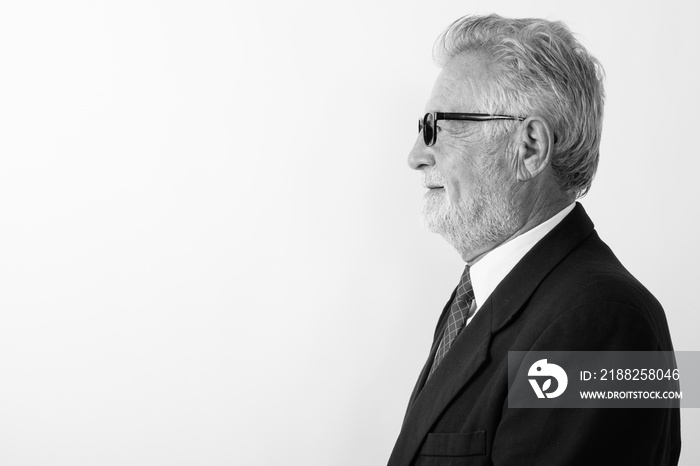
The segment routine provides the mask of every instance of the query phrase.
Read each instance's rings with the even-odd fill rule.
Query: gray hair
[[[487,84],[481,95],[483,110],[491,113],[508,114],[526,117],[537,113],[545,117],[553,125],[554,141],[552,167],[558,183],[566,197],[578,198],[584,196],[590,188],[598,163],[602,124],[604,97],[602,66],[576,39],[564,23],[537,19],[509,19],[495,15],[483,16],[466,16],[456,21],[445,30],[436,41],[433,52],[434,60],[443,67],[456,55],[466,52],[475,53],[487,58],[496,68],[493,81]],[[484,130],[489,138],[505,135],[515,125],[514,121],[484,126]]]

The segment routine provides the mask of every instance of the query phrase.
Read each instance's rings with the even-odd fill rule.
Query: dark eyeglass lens
[[[424,141],[426,145],[430,145],[433,140],[434,122],[432,114],[426,114],[423,120],[423,133]]]

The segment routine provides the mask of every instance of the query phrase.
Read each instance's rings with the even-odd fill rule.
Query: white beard
[[[422,211],[422,222],[430,231],[441,234],[460,254],[465,260],[471,259],[475,251],[480,251],[486,246],[492,244],[496,245],[502,243],[518,229],[518,214],[514,201],[514,183],[506,177],[493,165],[485,169],[478,185],[473,186],[470,197],[454,203],[450,200],[445,188],[431,191],[425,194]],[[445,185],[435,178],[436,172],[424,175],[440,185]]]

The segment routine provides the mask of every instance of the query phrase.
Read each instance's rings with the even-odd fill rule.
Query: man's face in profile
[[[494,122],[452,121],[440,121],[436,143],[428,148],[420,136],[409,156],[409,166],[422,171],[424,187],[428,188],[423,204],[423,221],[430,230],[444,236],[462,255],[465,260],[473,258],[485,245],[504,240],[517,229],[517,211],[514,199],[516,182],[513,172],[507,164],[505,155],[509,141],[507,137],[490,142],[479,125],[498,124]],[[485,61],[472,55],[463,54],[457,56],[448,63],[438,77],[426,107],[427,112],[481,112],[485,110],[479,107],[477,96],[489,78],[489,71]]]

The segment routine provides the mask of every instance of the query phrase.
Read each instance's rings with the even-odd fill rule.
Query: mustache
[[[445,178],[435,169],[428,170],[424,169],[421,173],[423,186],[426,187],[445,186]]]

